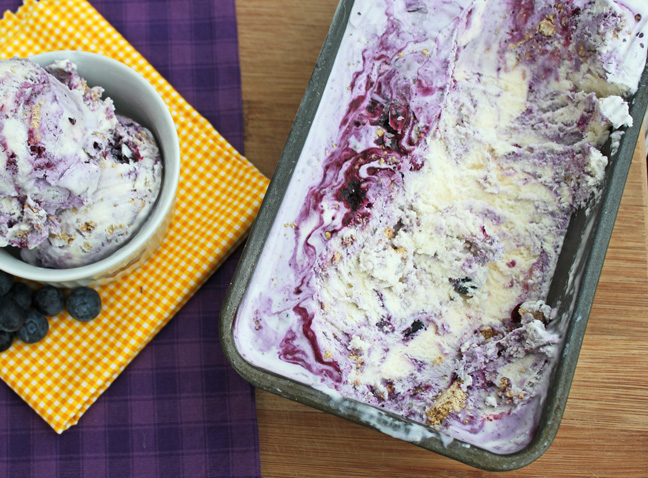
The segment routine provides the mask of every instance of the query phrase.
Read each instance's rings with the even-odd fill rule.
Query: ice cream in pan
[[[608,140],[613,150],[625,126],[631,125],[626,98],[636,90],[646,57],[648,4],[640,1],[585,0],[396,1],[357,0],[322,99],[279,212],[237,314],[234,333],[238,350],[249,363],[318,388],[386,410],[492,452],[509,453],[525,448],[534,435],[550,374],[560,349],[562,328],[554,308],[545,302],[570,216],[598,192],[608,159],[600,150]]]
[[[148,215],[160,191],[162,174],[162,161],[153,135],[145,128],[129,119],[116,114],[111,99],[102,99],[103,88],[89,87],[71,62],[63,60],[44,68],[26,59],[0,60],[0,247],[11,246],[19,248],[22,259],[29,263],[43,267],[64,268],[82,266],[104,258],[124,243],[137,231]]]

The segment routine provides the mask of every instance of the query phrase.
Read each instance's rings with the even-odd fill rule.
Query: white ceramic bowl
[[[77,65],[79,74],[91,85],[105,88],[104,97],[112,97],[117,113],[135,120],[153,133],[159,145],[163,162],[163,180],[160,194],[149,216],[136,235],[108,257],[88,265],[65,269],[51,269],[30,265],[13,256],[6,250],[0,248],[0,269],[18,277],[60,287],[75,287],[83,285],[98,286],[118,279],[133,271],[155,252],[167,232],[174,210],[180,167],[179,139],[170,112],[157,92],[143,77],[127,66],[113,59],[89,52],[71,51],[55,51],[35,55],[30,59],[44,67],[57,60],[68,59]]]

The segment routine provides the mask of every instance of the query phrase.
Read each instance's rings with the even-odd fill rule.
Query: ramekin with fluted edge
[[[17,277],[59,287],[98,286],[117,280],[132,272],[148,259],[157,249],[168,231],[175,206],[180,167],[179,141],[172,117],[165,103],[155,89],[141,75],[119,61],[94,53],[78,51],[54,51],[31,56],[31,60],[44,67],[58,60],[68,59],[75,64],[81,77],[85,79],[89,86],[100,86],[105,89],[103,97],[111,97],[117,113],[132,119],[149,129],[154,135],[159,147],[163,164],[163,176],[161,189],[158,198],[146,220],[137,233],[108,257],[86,266],[63,269],[55,269],[33,266],[15,257],[6,250],[0,248],[0,269]]]

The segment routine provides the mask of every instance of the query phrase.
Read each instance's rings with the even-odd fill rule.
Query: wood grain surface
[[[648,257],[647,234],[648,194],[645,149],[641,143],[635,156],[597,293],[563,422],[553,445],[540,459],[523,469],[507,473],[511,477],[605,477],[648,478]],[[265,175],[272,175],[337,5],[336,0],[237,0],[245,127],[245,149],[248,157]],[[477,477],[498,475],[481,471],[371,430],[262,391],[257,391],[262,473],[266,477]]]

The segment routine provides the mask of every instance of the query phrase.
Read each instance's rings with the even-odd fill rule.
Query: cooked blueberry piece
[[[394,325],[388,320],[390,319],[382,319],[376,323],[377,326],[381,331],[385,333],[392,332],[394,331]]]
[[[9,294],[18,305],[24,309],[28,309],[30,307],[32,300],[32,291],[30,287],[25,284],[21,282],[15,282],[12,286],[10,290]]]
[[[34,308],[46,316],[54,316],[63,310],[65,304],[65,300],[62,291],[52,286],[44,286],[36,291],[33,297],[33,304]]]
[[[511,312],[511,321],[516,324],[521,322],[521,318],[520,309],[523,303],[519,303]]]
[[[0,298],[0,330],[8,332],[14,332],[21,328],[24,321],[26,313],[25,309],[19,306],[13,298],[8,295],[6,295]]]
[[[466,286],[462,284],[459,284],[454,287],[456,292],[462,295],[468,295],[470,291]]]
[[[4,352],[10,348],[13,342],[16,333],[12,332],[0,331],[0,352]]]
[[[47,318],[38,311],[32,309],[28,311],[22,327],[18,331],[17,335],[24,343],[32,344],[40,341],[47,335],[49,328],[49,324]]]
[[[14,281],[14,277],[9,274],[3,271],[0,271],[0,296],[5,295],[10,289]]]
[[[338,191],[337,198],[347,203],[347,204],[352,211],[358,210],[362,205],[366,197],[366,192],[362,189],[360,180],[353,178],[349,180],[347,184]]]
[[[411,325],[411,326],[404,331],[404,336],[406,337],[410,337],[415,334],[420,330],[424,328],[424,326],[423,322],[419,320],[415,320]]]
[[[66,305],[69,313],[72,317],[80,321],[85,322],[89,321],[95,318],[99,315],[101,308],[101,299],[98,293],[93,289],[86,287],[80,287],[73,290],[68,297]]]
[[[453,287],[456,292],[460,294],[465,296],[472,297],[473,291],[477,289],[476,285],[472,284],[472,279],[468,277],[457,279],[449,279],[449,280]]]
[[[44,153],[46,150],[46,148],[44,146],[40,145],[33,145],[31,146],[30,147],[30,151],[40,158]]]

